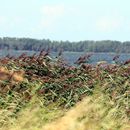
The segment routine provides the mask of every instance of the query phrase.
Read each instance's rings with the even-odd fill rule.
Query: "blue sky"
[[[59,40],[68,40],[72,41],[89,40],[116,40],[125,41],[130,40],[130,0],[0,0],[0,37],[27,37],[41,39],[46,38],[44,39]]]

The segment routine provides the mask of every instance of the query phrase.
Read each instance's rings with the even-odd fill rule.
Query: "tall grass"
[[[86,55],[80,58],[75,62],[78,66],[70,66],[61,58],[60,54],[58,58],[53,59],[49,56],[48,52],[43,51],[38,55],[28,56],[25,54],[23,54],[17,58],[8,56],[4,58],[0,59],[0,125],[0,129],[3,130],[70,130],[129,130],[130,110],[130,64],[129,60],[122,63],[108,64],[105,62],[100,62],[95,65],[84,63],[90,59],[90,55]]]
[[[93,96],[84,98],[81,102],[80,102],[73,108],[66,113],[65,116],[57,120],[51,124],[49,124],[44,127],[43,126],[43,130],[79,130],[129,130],[130,128],[129,121],[127,117],[124,113],[123,109],[118,109],[118,107],[113,104],[115,103],[111,101],[108,96],[105,95],[100,92],[96,92]]]
[[[35,99],[34,98],[28,106],[28,107],[22,110],[19,114],[18,118],[14,120],[11,121],[14,122],[4,128],[1,129],[4,130],[53,130],[128,130],[130,129],[129,120],[123,109],[118,109],[118,106],[115,106],[114,102],[110,100],[109,96],[102,93],[98,89],[94,92],[93,96],[88,96],[86,97],[81,101],[76,104],[76,106],[72,107],[70,110],[64,111],[59,108],[54,104],[47,107],[40,107],[39,103],[40,102]],[[99,87],[98,85],[97,88]]]

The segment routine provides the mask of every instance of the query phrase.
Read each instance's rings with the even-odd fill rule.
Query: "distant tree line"
[[[89,40],[76,42],[64,41],[52,41],[48,39],[42,39],[42,40],[27,38],[17,38],[3,37],[5,38],[0,38],[0,49],[3,50],[1,49],[22,50],[29,50],[40,51],[44,49],[46,49],[45,50],[49,48],[52,51],[58,51],[62,49],[64,51],[68,51],[83,52],[108,52],[125,53],[130,53],[130,41],[123,42],[117,41],[105,40],[99,41],[95,41]]]

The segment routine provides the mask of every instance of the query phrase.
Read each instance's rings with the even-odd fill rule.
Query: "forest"
[[[0,40],[0,49],[2,50],[4,49],[9,50],[29,50],[40,51],[44,49],[50,49],[52,51],[61,51],[59,50],[66,51],[83,52],[107,52],[124,53],[130,53],[130,41],[121,42],[121,41],[104,40],[98,41],[88,40],[75,42],[65,41],[57,41],[46,39],[39,39],[25,38],[21,38],[1,37]]]

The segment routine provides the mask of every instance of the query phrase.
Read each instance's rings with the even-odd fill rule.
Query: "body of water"
[[[118,54],[112,53],[93,53],[77,52],[63,52],[63,57],[69,64],[73,64],[79,57],[84,55],[87,54],[92,54],[89,61],[87,62],[94,64],[100,61],[107,61],[109,63],[113,63],[113,57],[116,56]],[[17,51],[11,50],[9,51],[5,50],[1,50],[0,53],[0,57],[4,57],[9,54],[12,56],[18,56],[22,54],[22,53],[26,53],[27,55],[31,55],[37,52],[33,51]],[[119,62],[123,62],[129,59],[130,59],[130,53],[125,54],[123,53],[119,54],[118,55],[120,55],[120,56],[118,60]],[[59,53],[53,52],[52,51],[51,56],[55,58],[58,54]]]

